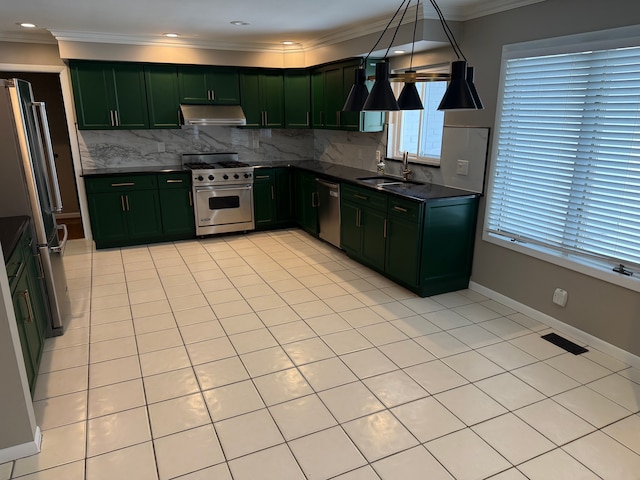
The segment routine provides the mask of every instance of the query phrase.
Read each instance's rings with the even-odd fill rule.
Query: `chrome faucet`
[[[408,167],[408,151],[403,152],[402,166],[402,170],[403,180],[407,181],[412,172]]]

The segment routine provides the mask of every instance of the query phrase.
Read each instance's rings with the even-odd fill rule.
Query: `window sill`
[[[613,265],[604,262],[590,261],[587,259],[567,254],[563,254],[540,246],[511,241],[491,233],[483,232],[483,240],[498,246],[512,250],[553,264],[568,269],[590,276],[597,279],[629,289],[633,291],[640,292],[640,276],[637,272],[630,276],[623,275],[612,271]]]

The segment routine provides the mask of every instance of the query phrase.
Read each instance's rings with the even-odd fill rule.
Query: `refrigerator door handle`
[[[66,245],[68,238],[68,229],[66,224],[61,224],[56,226],[57,230],[63,230],[63,238],[59,245],[57,246],[50,247],[50,250],[55,253],[59,253],[63,255],[66,247]]]
[[[52,146],[52,143],[48,126],[48,121],[45,104],[44,102],[32,102],[33,107],[40,119],[40,124],[46,128],[41,128],[36,121],[36,125],[39,135],[43,141],[44,145],[44,151],[50,175],[49,178],[51,184],[53,195],[53,200],[52,211],[55,213],[60,213],[63,208],[60,189],[58,183],[57,170],[55,164],[55,158]]]

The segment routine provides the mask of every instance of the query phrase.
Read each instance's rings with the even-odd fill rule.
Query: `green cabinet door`
[[[362,231],[360,227],[360,210],[359,205],[344,201],[341,204],[341,248],[345,250],[348,253],[359,257],[362,249]]]
[[[163,189],[159,190],[159,196],[161,213],[163,237],[168,239],[185,238],[191,238],[195,237],[195,224],[192,195],[191,189],[177,188],[175,189]]]
[[[343,83],[343,73],[342,69],[338,64],[332,67],[325,69],[324,76],[324,123],[323,127],[329,129],[339,129],[341,125],[341,121],[342,109],[346,98],[343,92],[344,88]]]
[[[325,112],[324,99],[325,95],[324,80],[324,73],[322,69],[314,69],[311,73],[311,112],[312,128],[318,129],[324,127],[324,118]]]
[[[420,225],[416,222],[402,220],[390,215],[388,219],[387,229],[385,271],[390,277],[401,283],[415,288],[418,283],[418,274],[420,262]]]
[[[157,190],[132,190],[125,193],[126,213],[127,227],[129,238],[135,243],[140,240],[146,241],[150,239],[162,238],[162,227],[158,194]]]
[[[149,115],[149,124],[150,128],[180,128],[179,111],[179,99],[177,67],[172,65],[145,65],[144,68],[145,75],[147,100]]]
[[[276,128],[284,128],[284,78],[281,70],[245,70],[240,73],[241,104],[247,118],[247,127]]]
[[[385,112],[341,112],[341,120],[340,129],[364,132],[379,132],[383,130],[384,126],[385,116]],[[344,104],[355,79],[355,70],[362,64],[358,61],[356,62],[347,62],[342,66],[343,84],[343,88],[342,95]],[[366,68],[366,73],[367,77],[375,75],[375,69],[376,59],[369,59]],[[368,79],[366,83],[370,91],[374,82]]]
[[[285,116],[285,128],[310,128],[311,124],[310,114],[311,110],[311,83],[309,70],[304,69],[293,69],[284,71],[284,94]]]
[[[296,220],[301,228],[314,235],[318,235],[319,228],[318,225],[318,213],[317,211],[318,199],[316,187],[315,175],[306,172],[296,171]]]
[[[71,67],[72,80],[78,125],[78,129],[131,129],[148,128],[149,124],[148,119],[147,104],[143,66],[138,64],[91,62],[72,62]]]
[[[254,173],[254,214],[256,229],[270,228],[275,221],[276,217],[275,212],[275,173],[273,169],[256,169]]]
[[[101,192],[88,194],[87,198],[90,216],[90,221],[93,235],[97,248],[101,248],[101,243],[110,244],[125,244],[128,237],[128,231],[125,216],[126,209],[125,198],[125,194],[120,192]]]
[[[195,104],[207,104],[235,105],[240,104],[240,94],[238,72],[236,68],[214,67],[186,66],[180,66],[178,69],[178,80],[180,103]]]
[[[287,167],[275,168],[275,219],[278,224],[283,224],[290,225],[294,219],[294,211],[293,190],[291,170]]]
[[[369,208],[362,208],[360,221],[362,232],[362,248],[360,256],[363,262],[380,270],[384,269],[385,261],[385,249],[386,241],[385,237],[386,231],[386,212]]]

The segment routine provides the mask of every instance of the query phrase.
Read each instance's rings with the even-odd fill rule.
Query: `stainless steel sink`
[[[374,176],[370,177],[361,177],[356,179],[365,183],[373,185],[377,187],[382,188],[389,186],[410,185],[423,185],[425,183],[411,180],[405,180],[398,178],[387,176]]]

